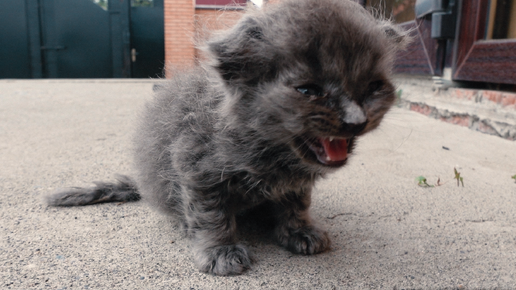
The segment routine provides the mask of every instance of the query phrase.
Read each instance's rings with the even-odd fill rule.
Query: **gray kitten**
[[[201,271],[219,275],[240,274],[251,266],[250,252],[237,240],[236,216],[259,206],[267,209],[274,219],[274,237],[280,245],[295,253],[310,255],[328,250],[330,246],[329,234],[314,225],[309,213],[312,188],[321,177],[344,166],[353,149],[356,138],[376,128],[395,100],[395,89],[389,80],[395,52],[405,44],[406,34],[388,22],[377,20],[356,3],[345,0],[284,0],[260,10],[249,10],[233,28],[211,37],[203,49],[208,60],[189,73],[180,74],[158,91],[154,100],[147,105],[135,138],[135,162],[138,173],[135,183],[129,177],[119,177],[119,183],[99,183],[93,188],[75,188],[60,192],[49,198],[49,204],[63,206],[92,204],[100,202],[139,200],[139,191],[161,209],[177,217],[191,239],[195,264]]]

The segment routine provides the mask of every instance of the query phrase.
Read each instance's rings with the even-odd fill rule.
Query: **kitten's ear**
[[[410,31],[405,30],[398,25],[395,24],[390,21],[386,20],[380,20],[379,25],[386,35],[391,42],[397,48],[395,49],[401,50],[405,49],[412,40],[412,38],[410,35]]]
[[[267,40],[263,26],[252,16],[244,16],[245,18],[238,22],[233,28],[228,31],[216,36],[208,41],[206,49],[211,59],[211,66],[217,70],[224,81],[230,86],[253,86],[275,71],[272,60],[275,54],[273,49]]]

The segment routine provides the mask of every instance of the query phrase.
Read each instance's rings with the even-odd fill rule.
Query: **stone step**
[[[398,106],[412,110],[436,119],[466,127],[474,130],[512,140],[516,140],[516,94],[508,92],[448,87],[450,88],[436,87],[431,77],[419,77],[402,75],[397,77],[395,81],[398,86]]]

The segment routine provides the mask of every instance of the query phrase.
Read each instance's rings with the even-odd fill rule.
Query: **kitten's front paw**
[[[246,270],[250,268],[252,260],[248,251],[243,245],[224,245],[201,250],[198,250],[194,255],[195,262],[200,271],[216,275],[226,276],[229,275],[237,275],[242,273]]]
[[[280,244],[291,252],[299,254],[310,255],[320,253],[329,249],[331,244],[331,240],[326,232],[317,228],[312,226],[295,229],[276,229],[276,236]]]

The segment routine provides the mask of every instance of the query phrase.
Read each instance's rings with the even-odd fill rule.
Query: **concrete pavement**
[[[516,182],[510,177],[516,174],[516,143],[435,120],[395,107],[378,130],[361,139],[349,165],[318,184],[313,197],[312,214],[333,238],[332,251],[314,256],[297,256],[279,247],[250,228],[244,230],[244,242],[254,253],[257,258],[253,268],[240,277],[216,277],[200,273],[193,266],[188,243],[170,219],[156,212],[145,203],[109,204],[72,208],[51,208],[42,203],[42,196],[59,187],[89,185],[90,181],[111,179],[115,173],[131,174],[130,138],[138,109],[152,94],[153,80],[0,80],[0,289],[367,289],[439,289],[507,289],[516,288]],[[425,175],[429,184],[435,184],[439,178],[442,185],[431,188],[420,188],[414,178]],[[454,178],[454,167],[460,172],[465,186],[458,187]]]

